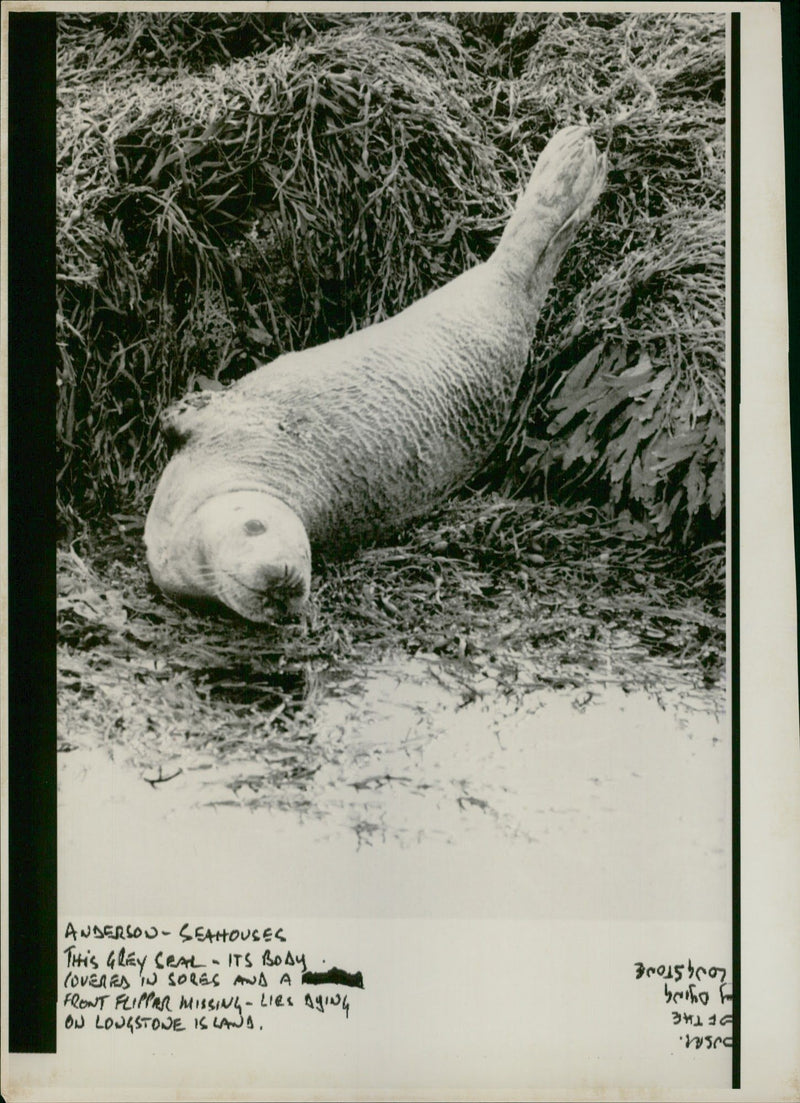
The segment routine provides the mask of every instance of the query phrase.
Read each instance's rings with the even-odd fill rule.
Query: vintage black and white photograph
[[[564,1026],[577,1004],[551,977],[548,1027],[533,1016],[526,1043],[486,1041],[487,1054],[515,1054],[502,1076],[479,1063],[481,1029],[448,1039],[429,1079],[385,1054],[386,1089],[495,1090],[646,1085],[647,1043],[664,1053],[653,1088],[731,1087],[734,876],[732,779],[730,505],[738,476],[731,463],[731,169],[740,139],[731,122],[731,14],[720,6],[596,5],[568,11],[531,5],[232,7],[60,6],[56,18],[57,706],[60,912],[87,920],[66,925],[59,1027],[78,1045],[155,1046],[153,1023],[130,1025],[142,1009],[167,1033],[180,1012],[225,1012],[224,1027],[190,1043],[226,1048],[249,1015],[241,985],[263,985],[254,1030],[269,1032],[291,995],[350,1029],[375,1014],[376,973],[345,938],[321,953],[248,944],[244,917],[448,921],[538,924],[580,948],[572,984],[604,985],[616,969],[626,1013],[658,1034],[634,1052],[592,1052]],[[103,990],[127,973],[122,949],[102,924],[135,916],[200,917],[175,965],[186,986],[170,995],[156,971],[144,1006],[145,957],[131,998]],[[248,1080],[248,1090],[358,1091],[378,1082],[342,1057],[344,1071]],[[206,946],[209,916],[284,973],[241,961],[215,985]],[[610,1039],[618,1014],[586,1008],[593,1030]],[[536,947],[536,962],[567,960],[556,943]],[[104,937],[97,992],[85,970]],[[542,964],[523,976],[525,989],[547,984]],[[125,928],[132,955],[143,928]],[[125,1094],[108,1072],[109,1099]]]
[[[127,13],[62,14],[58,22],[58,322],[60,569],[59,733],[68,776],[112,762],[136,781],[124,796],[151,816],[176,804],[262,813],[265,828],[385,849],[496,845],[601,912],[622,891],[653,907],[640,875],[657,866],[663,893],[694,908],[726,907],[728,746],[725,725],[725,16],[705,13]]]

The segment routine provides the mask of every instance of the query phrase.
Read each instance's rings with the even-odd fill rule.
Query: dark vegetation
[[[567,501],[608,501],[687,547],[720,539],[724,529],[724,28],[722,18],[699,14],[263,15],[121,14],[63,16],[59,36],[59,500],[64,520],[143,508],[164,455],[157,418],[164,405],[192,388],[225,384],[284,351],[319,343],[390,315],[489,254],[537,155],[554,129],[585,119],[610,155],[609,185],[589,225],[567,258],[532,347],[532,370],[506,447],[496,459],[495,481],[504,488]]]
[[[58,212],[58,503],[64,538],[60,559],[62,729],[67,742],[98,726],[109,740],[183,730],[191,744],[268,757],[268,781],[300,780],[307,769],[294,719],[301,704],[312,708],[317,676],[392,647],[461,665],[468,675],[499,654],[535,653],[544,685],[578,679],[614,647],[619,677],[632,677],[641,658],[666,660],[708,686],[718,679],[724,658],[725,236],[724,19],[706,14],[228,14],[110,12],[59,17]],[[164,405],[195,388],[219,388],[282,352],[325,341],[386,317],[489,255],[542,147],[556,128],[586,121],[609,156],[609,186],[564,264],[542,315],[514,420],[491,465],[469,492],[389,547],[367,549],[347,562],[319,563],[309,621],[274,629],[176,607],[148,585],[141,544],[144,513],[166,454],[157,423]]]

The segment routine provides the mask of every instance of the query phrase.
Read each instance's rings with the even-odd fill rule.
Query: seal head
[[[177,598],[215,599],[252,622],[271,622],[299,612],[308,598],[311,576],[311,550],[305,527],[295,512],[277,497],[257,487],[226,489],[197,498],[180,511],[180,517],[170,510],[171,478],[162,480],[147,519],[145,537],[148,563],[154,582],[165,592]],[[185,491],[187,479],[180,477],[181,486]]]

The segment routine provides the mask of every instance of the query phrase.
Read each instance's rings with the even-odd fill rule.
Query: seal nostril
[[[244,523],[243,528],[246,534],[251,535],[258,535],[263,533],[266,531],[266,527],[260,520],[254,519],[250,519]]]

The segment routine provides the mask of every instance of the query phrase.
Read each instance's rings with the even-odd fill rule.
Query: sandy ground
[[[316,773],[302,788],[288,794],[242,785],[242,761],[223,764],[196,756],[149,764],[127,757],[124,745],[81,747],[60,755],[60,878],[63,910],[149,912],[196,910],[205,913],[234,899],[238,909],[260,911],[271,892],[288,914],[489,916],[725,920],[729,907],[730,744],[721,691],[698,691],[665,670],[652,669],[654,690],[635,689],[596,676],[578,688],[554,690],[518,673],[512,690],[502,679],[502,663],[480,682],[466,682],[438,659],[382,660],[355,682],[330,686],[321,696],[312,719]]]

